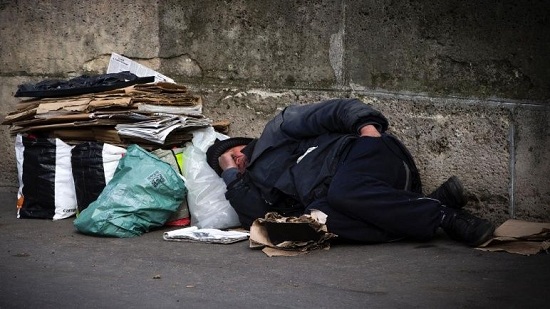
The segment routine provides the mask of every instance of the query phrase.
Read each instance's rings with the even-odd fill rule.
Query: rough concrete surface
[[[127,54],[144,58],[152,58],[158,55],[158,43],[157,4],[151,5],[150,1],[132,1],[132,3],[103,1],[97,1],[93,5],[85,1],[23,1],[2,1],[0,8],[0,18],[2,26],[0,32],[3,43],[1,47],[0,65],[2,72],[20,75],[50,75],[65,76],[69,74],[82,74],[83,69],[104,70],[111,52],[123,51]],[[101,66],[93,65],[93,61],[101,61]]]
[[[550,29],[547,16],[550,5],[547,1],[526,1],[522,2],[506,1],[385,1],[342,1],[346,8],[346,59],[348,63],[350,83],[366,86],[371,89],[404,90],[443,95],[456,95],[465,94],[485,97],[530,98],[548,99],[548,64],[542,51],[549,49]]]
[[[242,83],[272,87],[339,88],[352,85],[373,90],[405,91],[449,95],[546,100],[550,89],[546,82],[549,77],[546,55],[550,42],[550,30],[546,13],[550,7],[546,1],[496,1],[477,3],[450,1],[410,1],[370,0],[294,1],[276,5],[271,1],[228,0],[224,1],[140,1],[113,3],[106,1],[23,1],[0,2],[0,35],[3,39],[0,60],[3,74],[64,76],[87,69],[93,71],[100,70],[110,52],[118,52],[153,64],[166,74],[182,79],[206,82]]]
[[[451,241],[443,233],[430,243],[401,242],[377,245],[335,244],[327,251],[315,251],[300,257],[268,257],[260,251],[249,249],[247,241],[229,245],[220,245],[163,241],[162,233],[173,228],[156,230],[134,238],[105,238],[82,235],[75,230],[71,218],[58,221],[15,218],[15,191],[0,190],[0,260],[0,308],[114,308],[118,307],[141,308],[543,308],[547,306],[547,289],[550,282],[550,260],[547,253],[525,256],[506,253],[490,253],[463,246]]]
[[[550,221],[550,150],[550,109],[546,108],[534,107],[527,109],[517,109],[514,114],[516,121],[514,133],[515,163],[514,167],[515,175],[515,196],[515,215],[519,217],[533,218],[539,221]]]

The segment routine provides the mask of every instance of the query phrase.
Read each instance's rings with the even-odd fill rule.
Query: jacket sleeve
[[[386,131],[388,127],[388,121],[381,113],[358,99],[336,99],[313,104],[303,105],[298,105],[287,107],[282,113],[280,128],[287,136],[297,139],[312,137],[328,133],[335,133],[354,134],[358,133],[361,127],[367,124],[372,124],[376,126],[381,133]]]
[[[257,187],[252,184],[249,180],[246,173],[237,178],[227,186],[226,198],[235,210],[243,227],[249,229],[253,222],[258,218],[263,218],[269,210],[269,206],[262,197]]]

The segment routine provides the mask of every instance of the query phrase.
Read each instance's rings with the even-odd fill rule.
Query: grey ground
[[[260,251],[249,249],[247,241],[229,245],[202,244],[164,241],[161,234],[168,229],[154,231],[139,237],[126,239],[102,238],[79,234],[72,225],[73,218],[59,221],[16,219],[15,191],[0,188],[0,308],[300,308],[547,308],[550,279],[550,255],[546,253],[526,257],[507,253],[489,253],[466,247],[448,240],[443,233],[430,243],[405,242],[379,245],[334,245],[329,251],[316,251],[300,257],[268,257]]]

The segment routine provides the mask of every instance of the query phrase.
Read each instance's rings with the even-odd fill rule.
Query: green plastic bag
[[[187,191],[183,180],[169,164],[160,160],[137,145],[130,145],[125,156],[121,159],[113,177],[95,201],[82,211],[74,221],[74,225],[79,232],[92,235],[116,237],[131,237],[138,236],[148,231],[152,228],[162,226],[177,209],[186,197]]]

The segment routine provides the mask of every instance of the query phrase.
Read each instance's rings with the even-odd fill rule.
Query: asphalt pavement
[[[335,244],[328,250],[314,251],[298,257],[268,257],[262,251],[250,249],[247,241],[227,245],[165,241],[162,237],[164,231],[177,229],[173,227],[156,230],[134,238],[107,238],[83,235],[77,232],[73,225],[73,218],[58,221],[16,218],[16,192],[9,188],[0,188],[0,308],[262,308],[547,308],[550,283],[550,254],[542,253],[530,257],[502,252],[485,252],[464,246],[450,240],[442,233],[429,243],[407,242],[373,245]]]

